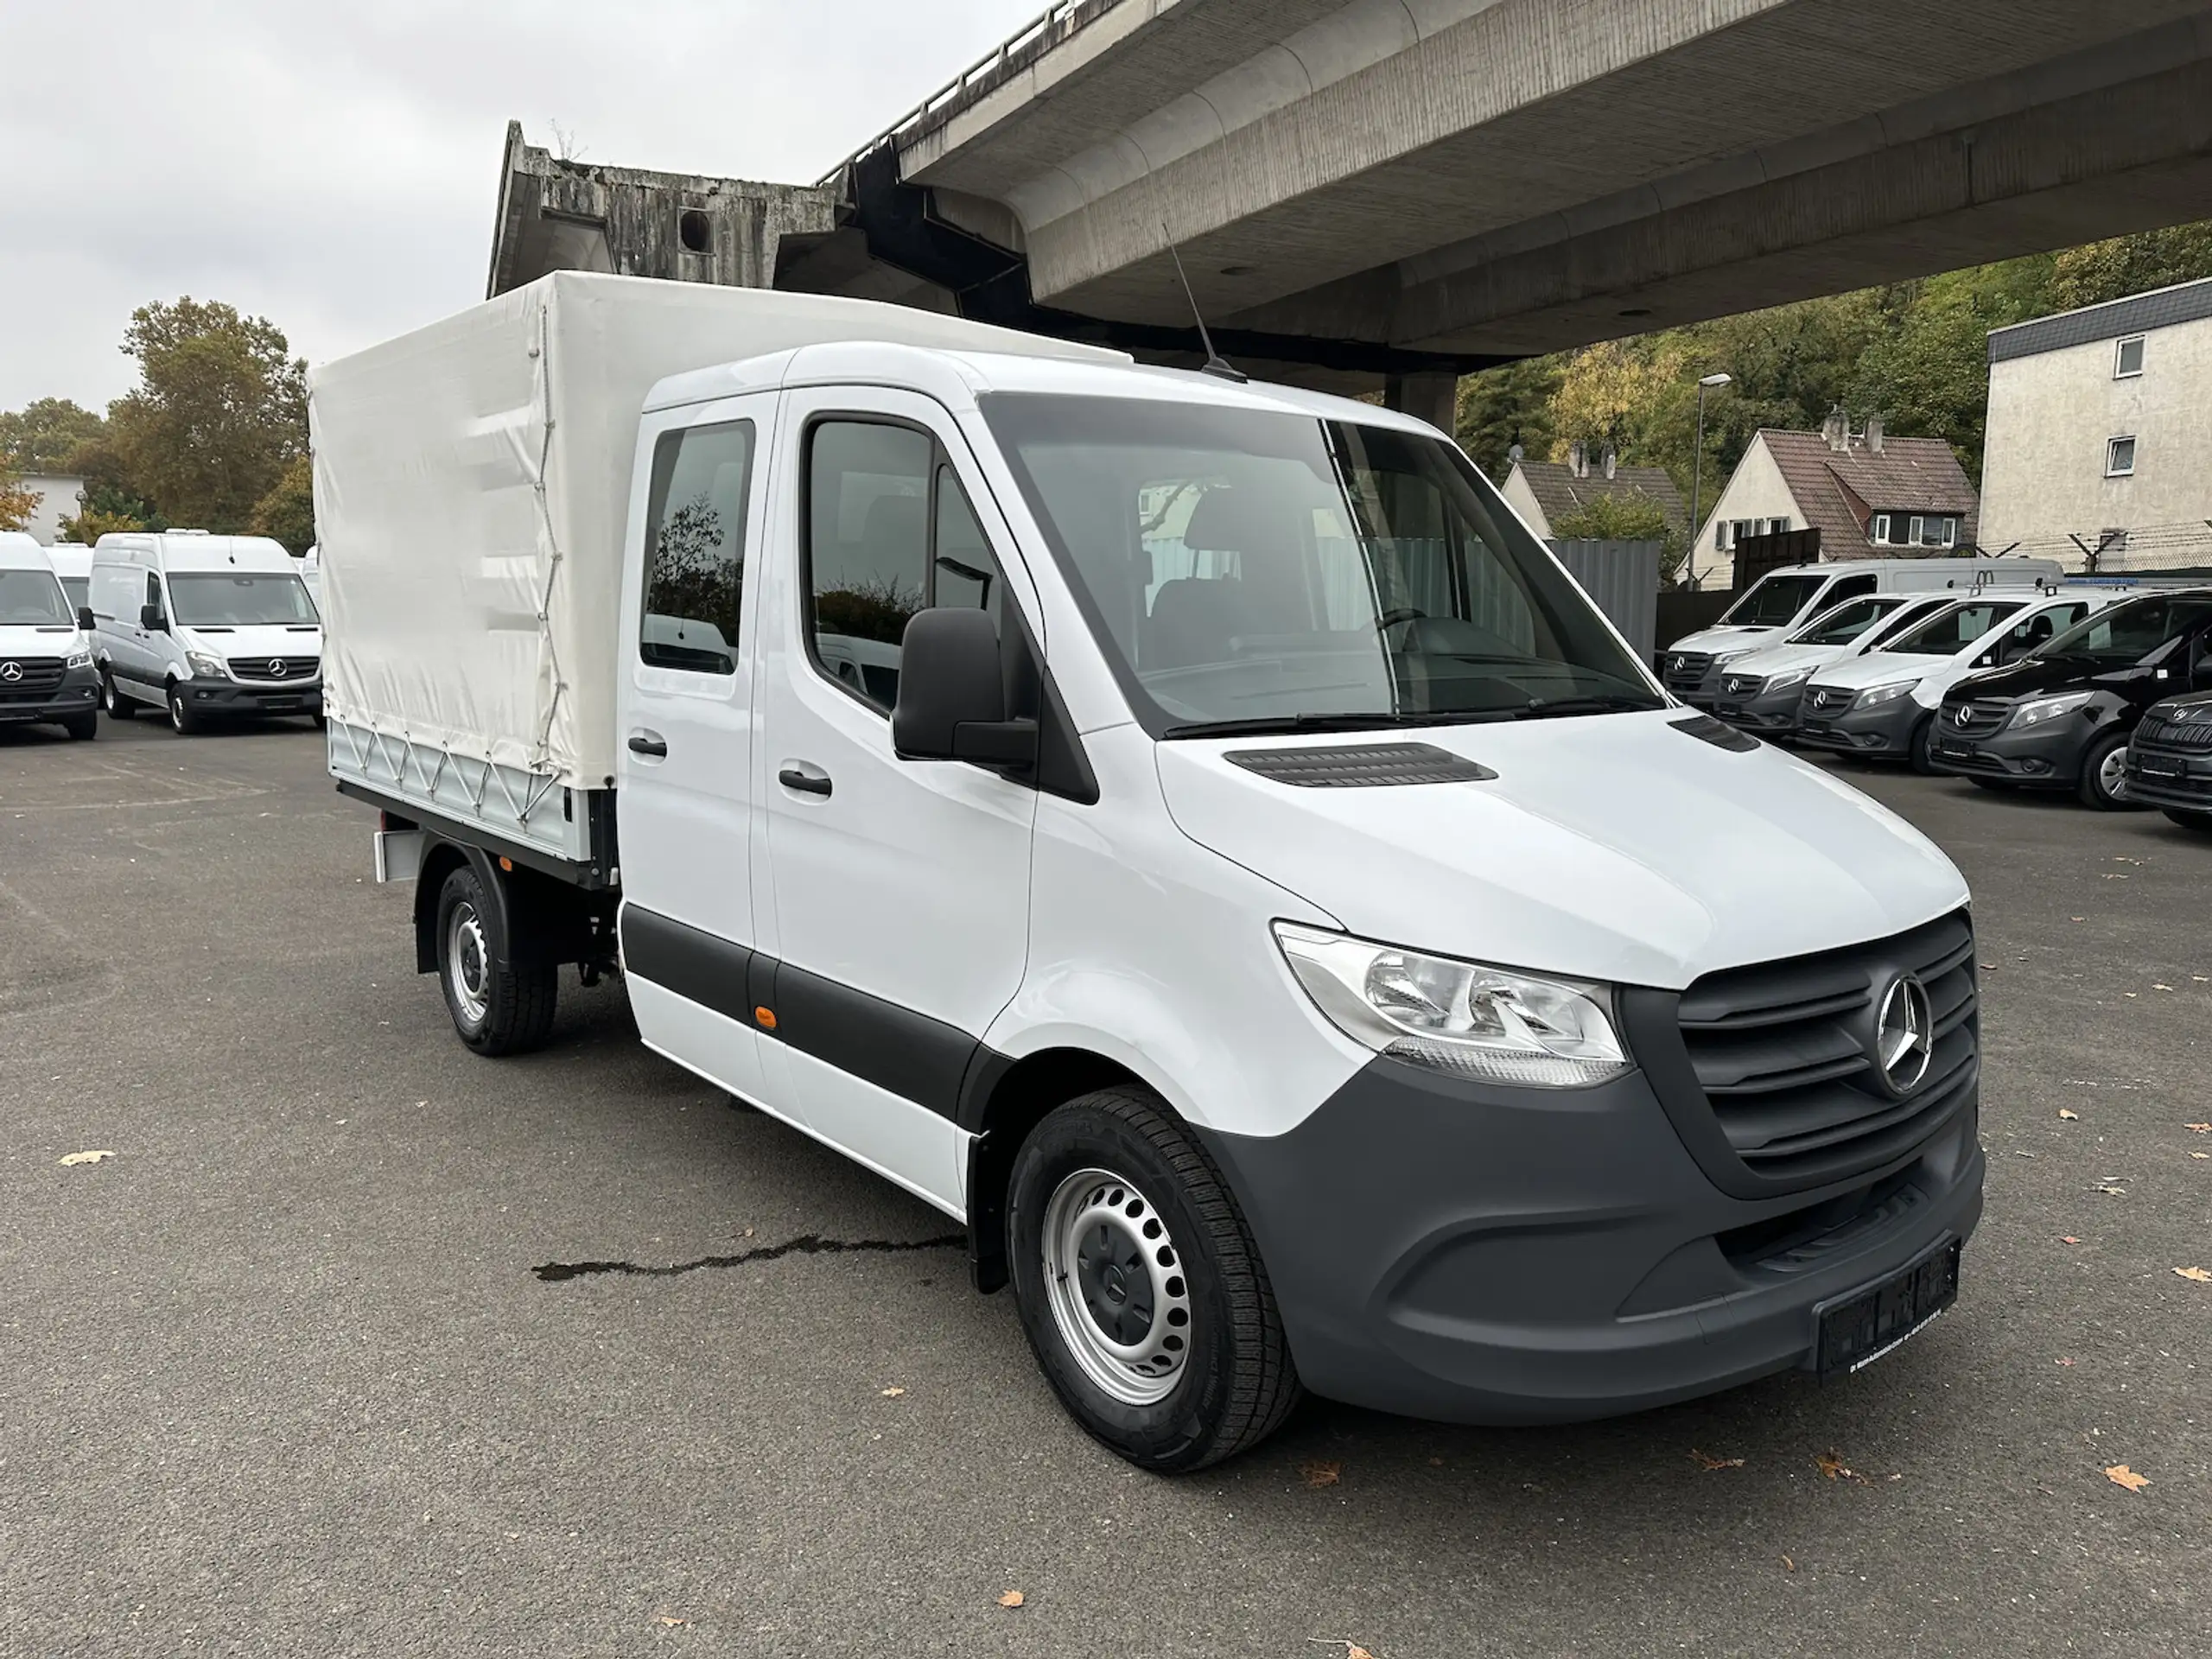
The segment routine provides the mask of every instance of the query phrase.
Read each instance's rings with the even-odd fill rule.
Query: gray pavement
[[[526,1061],[480,1062],[454,1040],[434,983],[413,975],[406,893],[370,880],[367,811],[331,792],[305,727],[192,738],[105,722],[95,744],[0,734],[0,1653],[59,1654],[907,1654],[1344,1656],[1751,1654],[2204,1654],[2212,1650],[2212,1290],[2172,1271],[2212,1262],[2212,1118],[2211,846],[2148,814],[2111,817],[1875,770],[1836,769],[1935,835],[1975,884],[1985,984],[1989,1206],[1953,1313],[1847,1386],[1784,1377],[1703,1402],[1603,1425],[1531,1432],[1436,1427],[1314,1402],[1256,1454],[1179,1482],[1136,1474],[1080,1435],[1038,1377],[1006,1297],[974,1297],[943,1217],[640,1048],[614,988],[565,991],[556,1043]],[[723,1258],[683,1274],[538,1277],[540,1265],[590,1261],[669,1266]],[[891,1247],[754,1254],[803,1236]],[[1861,1478],[1828,1479],[1815,1461],[1832,1449]],[[2125,1463],[2152,1484],[2125,1491],[2102,1471]]]

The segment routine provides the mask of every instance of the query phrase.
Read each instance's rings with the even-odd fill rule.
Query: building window
[[[1942,545],[1947,548],[1955,547],[1959,522],[1956,518],[1946,518],[1942,522]]]
[[[2139,377],[2144,372],[2145,337],[2138,336],[2119,341],[2116,348],[2114,379]]]
[[[1913,516],[1909,520],[1908,532],[1904,545],[1916,545],[1922,543],[1925,521],[1922,516]]]
[[[1715,520],[1714,543],[1717,551],[1728,551],[1731,547],[1730,524],[1726,521]]]
[[[1891,516],[1885,513],[1873,515],[1869,539],[1875,544],[1886,544],[1890,542],[1891,524]]]
[[[1768,534],[1779,534],[1787,533],[1791,526],[1791,519],[1787,516],[1769,518],[1766,527]]]
[[[1939,547],[1953,545],[1955,538],[1955,520],[1948,517],[1930,516],[1924,520],[1919,545],[1929,547]]]
[[[2135,471],[2137,440],[2133,435],[2113,437],[2108,442],[2106,474],[2107,477],[2131,477]]]

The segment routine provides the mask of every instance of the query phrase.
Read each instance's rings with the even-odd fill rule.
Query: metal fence
[[[1554,540],[1548,543],[1563,565],[1644,660],[1650,660],[1656,649],[1662,544],[1655,541]]]

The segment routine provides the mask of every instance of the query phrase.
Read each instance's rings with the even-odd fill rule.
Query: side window
[[[166,616],[166,608],[163,604],[160,577],[156,574],[150,571],[146,575],[143,603],[155,607]]]
[[[1004,579],[949,459],[930,434],[908,426],[855,419],[819,422],[809,435],[806,504],[807,629],[817,666],[826,677],[887,714],[895,703],[905,626],[919,611],[937,606],[984,609],[1004,625]]]
[[[1824,604],[1830,604],[1874,593],[1878,586],[1878,578],[1872,574],[1840,578],[1824,597]]]
[[[755,431],[750,421],[670,431],[656,445],[649,495],[639,657],[648,665],[725,677],[736,672],[747,508]]]

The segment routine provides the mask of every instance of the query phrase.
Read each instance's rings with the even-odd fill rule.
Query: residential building
[[[1878,413],[1856,435],[1839,407],[1819,432],[1761,429],[1726,484],[1700,532],[1691,562],[1698,587],[1709,590],[1732,585],[1735,547],[1744,537],[1805,530],[1819,530],[1821,556],[1827,559],[1954,556],[1979,545],[1980,499],[1949,445],[1941,439],[1888,437]]]
[[[64,518],[76,516],[81,510],[81,494],[86,485],[82,478],[52,475],[24,474],[17,480],[18,484],[38,496],[39,502],[23,527],[40,544],[50,546],[63,538],[60,521]]]
[[[1989,334],[1990,383],[1984,482],[1986,545],[2062,560],[2069,569],[2108,572],[2212,568],[2212,278],[2023,323]]]
[[[1681,495],[1669,474],[1662,467],[1620,464],[1610,448],[1594,462],[1588,446],[1579,442],[1571,446],[1567,461],[1556,462],[1516,458],[1502,489],[1505,499],[1542,539],[1557,537],[1556,524],[1601,498],[1643,499],[1657,505],[1677,533],[1687,531],[1688,517]]]

